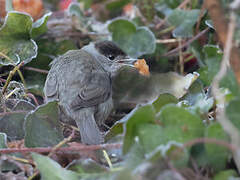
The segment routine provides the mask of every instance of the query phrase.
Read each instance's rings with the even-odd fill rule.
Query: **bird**
[[[104,133],[99,130],[113,109],[112,88],[112,84],[113,78],[121,67],[126,66],[130,66],[134,67],[133,65],[136,59],[131,58],[120,48],[112,41],[105,40],[101,41],[92,42],[78,50],[70,50],[61,56],[54,59],[50,65],[51,66],[45,82],[44,91],[46,102],[58,100],[59,107],[60,121],[67,123],[75,123],[79,129],[82,143],[91,145],[104,143]]]

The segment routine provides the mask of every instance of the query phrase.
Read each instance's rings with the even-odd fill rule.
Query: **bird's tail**
[[[81,139],[82,143],[87,144],[93,145],[94,144],[100,144],[104,142],[104,140],[103,136],[96,123],[94,116],[94,114],[90,108],[84,108],[74,112],[77,113],[77,117],[74,118],[78,127],[80,131]]]

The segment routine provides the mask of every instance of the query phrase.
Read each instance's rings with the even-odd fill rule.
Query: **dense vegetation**
[[[20,180],[27,179],[61,180],[90,179],[156,179],[160,180],[173,179],[205,179],[224,180],[239,179],[240,165],[240,93],[239,89],[240,77],[240,58],[239,45],[240,41],[239,0],[109,0],[61,0],[14,0],[8,1],[0,0],[0,80],[1,84],[0,129],[0,179],[10,179],[15,177]],[[105,132],[105,145],[84,145],[79,142],[79,133],[76,127],[58,121],[58,102],[52,102],[44,104],[43,88],[50,62],[56,57],[63,54],[71,49],[78,49],[94,40],[113,40],[120,47],[130,56],[134,58],[145,59],[150,69],[150,76],[143,76],[133,68],[122,68],[118,73],[113,82],[113,95],[115,108],[106,123]]]

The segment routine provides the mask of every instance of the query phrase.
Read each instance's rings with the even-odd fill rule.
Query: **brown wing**
[[[91,107],[102,103],[106,101],[109,97],[111,93],[111,82],[110,78],[108,74],[104,72],[100,72],[98,73],[91,73],[87,76],[91,76],[90,77],[86,79],[89,79],[89,82],[86,82],[84,86],[78,94],[71,104],[72,108],[75,110],[82,108]]]

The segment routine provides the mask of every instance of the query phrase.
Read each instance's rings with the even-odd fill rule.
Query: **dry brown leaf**
[[[145,60],[144,59],[140,59],[138,60],[134,63],[135,69],[136,67],[139,71],[139,73],[145,76],[149,76],[150,74],[149,70],[149,66],[147,65]]]

